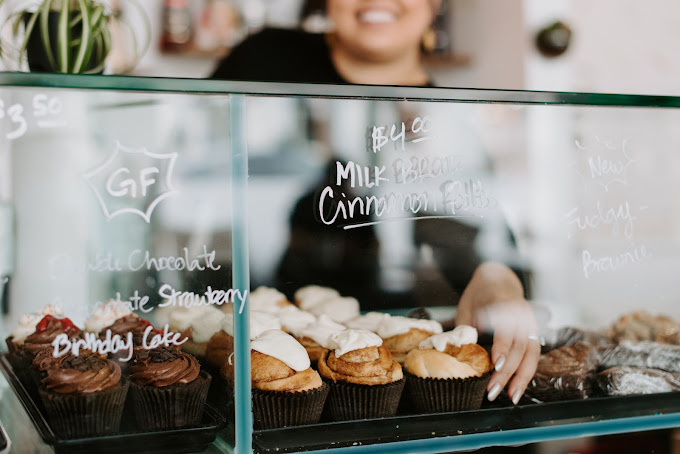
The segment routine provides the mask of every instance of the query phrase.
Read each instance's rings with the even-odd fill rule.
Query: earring
[[[430,26],[423,34],[421,40],[421,44],[422,50],[426,53],[430,53],[434,51],[436,44],[436,33],[433,27]]]

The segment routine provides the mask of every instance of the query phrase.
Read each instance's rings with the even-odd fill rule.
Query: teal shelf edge
[[[426,454],[446,452],[474,450],[494,446],[509,446],[548,441],[602,435],[607,435],[665,429],[680,427],[680,413],[635,417],[549,426],[545,426],[456,436],[380,444],[380,452],[394,454],[408,453],[413,454],[421,453]],[[375,452],[377,444],[369,444],[328,450],[334,454]]]
[[[315,84],[229,81],[217,80],[95,75],[77,75],[36,73],[0,72],[0,86],[78,89],[123,90],[222,95],[235,94],[269,96],[314,97],[375,100],[449,102],[475,102],[562,105],[680,108],[680,97],[638,94],[589,93],[490,89],[476,88],[441,88],[425,87]]]

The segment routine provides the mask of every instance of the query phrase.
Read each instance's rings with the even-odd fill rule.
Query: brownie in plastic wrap
[[[577,342],[586,342],[592,345],[598,346],[603,345],[609,345],[613,343],[609,337],[604,333],[567,326],[550,330],[544,334],[545,345],[542,348],[542,354],[560,347],[573,345]]]
[[[601,367],[605,369],[618,366],[626,366],[658,369],[676,373],[680,372],[680,346],[647,341],[643,342],[634,342],[624,341],[617,345],[606,347],[600,347],[599,352],[601,359]]]
[[[661,393],[667,392],[680,391],[680,373],[671,373],[656,369],[625,366],[617,366],[603,371],[597,374],[596,381],[598,387],[604,394],[614,396]]]
[[[652,315],[645,311],[639,311],[626,314],[613,323],[609,330],[609,335],[615,342],[630,341],[634,342],[647,341],[651,341],[670,344],[680,345],[680,323],[665,315]]]
[[[597,348],[591,344],[579,341],[572,345],[560,347],[545,354],[541,355],[536,372],[527,389],[526,393],[534,400],[544,402],[587,398],[591,395],[595,373],[599,365],[599,360]]]

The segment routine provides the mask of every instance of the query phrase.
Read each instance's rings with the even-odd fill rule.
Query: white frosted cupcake
[[[307,310],[311,313],[317,316],[325,315],[327,316],[336,322],[343,323],[355,318],[360,315],[360,309],[358,299],[351,297],[347,297],[338,296],[326,299],[312,306]]]
[[[127,304],[118,300],[112,300],[97,308],[94,313],[87,318],[84,325],[85,331],[93,333],[98,335],[114,324],[117,320],[134,314],[133,313]]]
[[[210,307],[212,310],[203,312],[201,315],[191,320],[187,329],[182,332],[183,336],[188,340],[181,345],[183,350],[201,359],[205,357],[208,343],[214,334],[218,332],[222,329],[222,320],[228,315],[218,309]]]
[[[230,313],[225,313],[220,322],[220,329],[211,336],[207,343],[205,351],[205,358],[208,364],[219,370],[231,356],[234,350],[234,316]],[[250,339],[253,339],[263,332],[272,329],[281,329],[281,324],[280,320],[276,315],[264,312],[254,311],[250,313],[249,322]]]
[[[331,336],[346,329],[345,326],[334,321],[325,315],[321,315],[316,320],[302,328],[293,330],[291,333],[305,348],[313,365],[317,362],[327,348],[331,348],[330,339]]]
[[[302,310],[293,305],[287,307],[276,313],[280,320],[283,331],[294,335],[309,325],[316,322],[317,318],[316,316],[308,312]]]
[[[344,323],[348,328],[355,329],[364,329],[376,333],[381,322],[390,316],[389,314],[380,312],[368,312],[367,314],[361,315],[350,320]]]
[[[329,287],[314,285],[308,285],[297,290],[294,295],[295,303],[297,306],[303,310],[308,310],[312,307],[328,299],[339,297],[340,295],[338,291]]]
[[[276,313],[284,309],[293,305],[283,293],[274,288],[261,286],[251,292],[249,300],[250,310],[254,311]]]
[[[382,319],[378,325],[376,332],[383,340],[385,345],[390,351],[395,360],[403,364],[406,356],[412,349],[417,348],[420,343],[431,336],[444,332],[442,326],[439,322],[432,320],[427,320],[398,316],[389,316]]]

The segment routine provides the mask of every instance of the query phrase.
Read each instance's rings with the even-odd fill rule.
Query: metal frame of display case
[[[244,113],[246,95],[262,96],[402,101],[417,101],[463,103],[495,103],[533,105],[611,106],[618,107],[680,108],[680,97],[583,93],[541,92],[475,89],[421,88],[416,87],[294,84],[183,79],[147,78],[112,76],[65,75],[24,73],[0,73],[0,87],[33,87],[66,89],[180,93],[189,94],[218,94],[231,96],[231,137],[234,191],[233,207],[240,215],[234,225],[234,246],[233,251],[234,285],[246,289],[249,285],[245,193],[247,189],[248,163]],[[547,421],[541,423],[534,421],[530,427],[516,427],[506,430],[495,430],[476,433],[472,431],[458,435],[445,434],[437,437],[408,440],[392,440],[384,446],[394,452],[425,452],[475,449],[495,445],[514,445],[549,440],[680,427],[680,403],[675,394],[667,411],[651,410],[638,415],[598,419],[578,412],[570,417],[567,413],[561,422]],[[236,425],[235,439],[237,452],[246,452],[243,447],[252,445],[253,439],[250,387],[249,327],[244,317],[235,317],[235,350],[236,382],[235,411]],[[368,445],[337,447],[333,452],[373,452],[375,444]],[[638,398],[637,405],[644,405],[643,398]],[[390,425],[394,421],[385,421],[382,425]],[[311,431],[315,426],[308,426],[304,430]],[[567,407],[581,404],[569,402]],[[440,416],[440,420],[447,421],[447,416]],[[513,409],[515,417],[520,409]],[[438,420],[435,415],[428,420]],[[244,310],[249,310],[247,301]],[[297,432],[288,432],[289,436]]]

